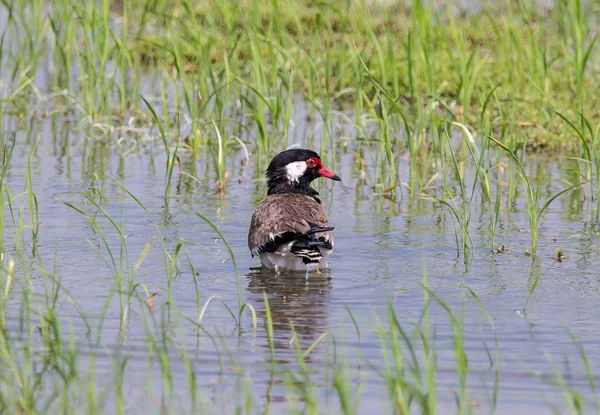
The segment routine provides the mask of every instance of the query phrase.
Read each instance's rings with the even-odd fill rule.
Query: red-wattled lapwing
[[[322,176],[336,181],[342,180],[337,175],[323,167],[322,161],[316,152],[304,149],[290,149],[282,152],[275,156],[266,170],[268,185],[267,197],[259,204],[253,215],[248,236],[248,243],[252,256],[259,255],[263,266],[274,271],[318,271],[327,268],[327,259],[333,250],[334,240],[332,232],[334,228],[329,226],[327,216],[316,191],[309,184],[314,180]]]

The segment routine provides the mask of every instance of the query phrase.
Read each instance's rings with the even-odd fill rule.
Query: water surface
[[[359,413],[389,412],[391,400],[376,368],[384,369],[380,338],[375,330],[377,318],[386,329],[389,303],[408,333],[420,319],[424,306],[423,278],[426,272],[428,287],[458,315],[464,315],[464,338],[469,367],[468,388],[475,412],[487,413],[491,408],[496,368],[501,370],[497,402],[499,413],[549,413],[553,404],[565,412],[565,401],[554,381],[555,370],[589,402],[593,395],[573,337],[584,346],[593,373],[600,373],[600,313],[597,306],[600,285],[595,264],[599,257],[598,229],[579,202],[583,194],[575,192],[555,201],[541,219],[538,257],[535,263],[523,251],[530,248],[526,206],[522,193],[510,204],[503,204],[495,240],[508,246],[502,254],[491,254],[488,205],[476,197],[472,205],[472,252],[468,261],[457,253],[454,229],[447,208],[413,196],[403,186],[392,200],[379,195],[370,183],[362,183],[353,160],[352,148],[339,149],[333,164],[343,183],[322,180],[316,184],[335,230],[336,244],[329,271],[321,275],[278,276],[256,269],[259,260],[251,258],[245,239],[252,211],[265,192],[254,157],[246,169],[240,161],[243,154],[227,163],[231,173],[226,192],[218,192],[208,156],[195,161],[182,156],[183,170],[198,177],[195,181],[175,170],[171,195],[165,199],[165,150],[156,145],[128,154],[101,140],[93,141],[70,123],[37,120],[14,126],[16,145],[7,181],[14,194],[21,190],[25,179],[28,153],[32,153],[32,183],[39,205],[41,223],[35,256],[30,255],[32,273],[39,276],[38,260],[50,268],[56,254],[56,274],[64,291],[59,300],[60,318],[72,325],[85,362],[88,337],[82,320],[66,294],[73,298],[92,322],[98,319],[114,283],[100,235],[91,228],[88,219],[62,202],[68,202],[91,214],[97,210],[81,193],[86,191],[124,229],[131,268],[149,242],[153,242],[134,279],[156,294],[152,311],[134,300],[125,329],[120,329],[120,309],[117,297],[111,301],[102,331],[103,343],[96,357],[98,384],[111,387],[114,356],[129,357],[125,382],[128,409],[133,412],[158,411],[161,393],[159,365],[149,365],[148,339],[141,319],[156,319],[157,333],[165,329],[175,346],[187,348],[197,378],[198,390],[208,412],[231,413],[243,400],[240,390],[253,396],[253,409],[260,413],[268,402],[273,413],[286,413],[294,401],[288,371],[299,372],[291,322],[303,350],[328,331],[333,334],[319,343],[306,359],[312,384],[328,385],[332,377],[334,337],[337,356],[347,360],[351,382],[362,390]],[[458,387],[452,329],[446,311],[434,302],[430,308],[431,325],[436,332],[438,412],[454,413],[454,394]],[[181,313],[194,318],[210,296],[217,296],[234,310],[238,303],[238,287],[242,301],[254,306],[260,327],[253,333],[250,314],[245,315],[240,332],[229,311],[215,298],[206,309],[202,323],[212,339],[181,317]],[[564,187],[565,169],[558,158],[529,158],[526,166],[531,172],[544,165],[543,194],[548,196]],[[172,366],[176,408],[188,409],[187,377],[184,362],[173,353]],[[179,262],[181,270],[172,281],[170,305],[164,255],[157,229],[162,233],[168,253],[181,241],[186,241]],[[267,293],[273,322],[276,369],[272,371],[268,342],[262,323]],[[213,230],[194,212],[200,212],[216,224],[232,248],[240,271],[237,281],[229,252]],[[336,414],[340,409],[331,388],[319,388],[318,393],[322,408]],[[105,218],[97,219],[112,249],[118,252],[120,238]],[[21,296],[15,295],[8,320],[16,329]],[[402,157],[399,163],[401,181],[410,181],[410,159]],[[152,218],[116,183],[118,179],[151,211]],[[521,312],[538,271],[541,279],[527,306],[526,315]],[[493,319],[493,328],[468,290],[475,292]],[[11,231],[5,231],[5,246],[9,255],[15,243]],[[494,336],[498,336],[499,364],[490,361],[494,354]],[[554,259],[556,247],[568,256],[562,263]],[[351,310],[361,331],[359,336],[347,308]],[[31,238],[25,234],[24,246],[32,248]],[[475,173],[466,165],[467,179]]]

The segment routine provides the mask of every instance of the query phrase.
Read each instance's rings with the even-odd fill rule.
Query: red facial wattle
[[[318,169],[317,173],[322,177],[328,178],[337,181],[341,181],[341,178],[331,171],[323,167],[322,161],[317,158],[312,157],[308,159],[307,158],[306,163],[309,168],[314,168]]]

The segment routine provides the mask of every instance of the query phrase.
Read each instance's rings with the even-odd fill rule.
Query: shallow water
[[[555,370],[562,374],[569,386],[583,394],[587,403],[593,396],[572,335],[584,346],[593,374],[600,374],[600,313],[597,304],[600,286],[596,264],[599,254],[598,227],[587,219],[589,209],[580,192],[568,194],[554,202],[541,220],[538,257],[534,265],[524,252],[529,246],[527,215],[522,192],[510,205],[503,204],[495,241],[509,246],[504,253],[491,255],[487,206],[476,198],[472,207],[472,255],[467,262],[457,251],[451,217],[445,208],[411,196],[404,187],[393,201],[376,194],[377,189],[360,182],[351,151],[339,150],[335,165],[343,183],[323,181],[316,184],[335,230],[336,244],[329,272],[319,275],[278,276],[255,269],[259,261],[251,258],[246,243],[247,229],[254,206],[264,193],[264,184],[256,179],[256,160],[251,157],[249,169],[240,168],[239,157],[230,161],[231,177],[225,194],[216,191],[207,158],[181,163],[192,175],[194,166],[199,182],[174,173],[173,194],[164,200],[165,152],[157,146],[124,156],[104,142],[87,140],[84,145],[72,145],[82,139],[73,126],[46,120],[16,126],[16,144],[7,182],[15,195],[23,188],[29,148],[37,142],[32,159],[32,184],[38,200],[41,221],[36,256],[30,256],[32,273],[39,276],[38,259],[49,269],[56,253],[56,270],[63,292],[58,301],[62,322],[72,324],[84,368],[88,339],[83,321],[65,295],[72,297],[92,322],[98,320],[114,282],[101,239],[84,216],[61,202],[68,202],[91,214],[96,209],[81,194],[94,190],[95,199],[125,231],[130,268],[150,241],[153,245],[134,278],[156,295],[152,312],[134,300],[125,330],[119,329],[120,311],[117,296],[111,300],[102,331],[103,344],[96,354],[97,382],[108,388],[113,380],[113,358],[129,356],[125,386],[129,412],[158,411],[161,393],[159,365],[149,366],[147,334],[140,320],[156,318],[157,332],[167,331],[174,344],[187,348],[197,377],[198,390],[208,412],[230,413],[243,401],[242,390],[254,396],[253,409],[260,413],[269,402],[273,413],[287,413],[291,404],[286,367],[299,374],[290,321],[304,350],[328,330],[335,336],[335,352],[347,360],[352,383],[362,389],[359,413],[391,410],[388,392],[376,369],[384,366],[380,339],[375,329],[376,315],[387,328],[387,307],[391,304],[405,330],[411,334],[424,309],[423,277],[426,272],[428,287],[459,315],[464,312],[464,338],[469,364],[468,390],[476,412],[490,412],[497,365],[492,365],[487,350],[494,356],[494,334],[498,339],[500,376],[497,403],[499,413],[549,413],[553,404],[565,412],[564,399],[554,381]],[[458,388],[452,329],[446,311],[434,302],[430,308],[431,323],[436,332],[438,412],[454,412],[454,393]],[[228,310],[215,298],[206,309],[201,325],[212,337],[200,333],[178,313],[197,318],[198,301],[190,262],[195,270],[202,307],[210,296],[217,296],[234,310],[238,303],[238,285],[229,252],[211,228],[193,212],[198,212],[215,222],[231,246],[237,261],[241,299],[254,307],[259,318],[259,329],[253,333],[250,314],[245,314],[241,334]],[[333,341],[328,336],[306,358],[311,381],[317,386],[331,382]],[[559,159],[531,158],[526,167],[532,172],[540,162],[544,167],[543,195],[549,195],[564,187],[564,163]],[[170,308],[163,250],[153,220],[162,233],[167,251],[173,253],[178,241],[188,241],[180,258],[181,273],[173,279]],[[173,356],[171,363],[176,400],[172,407],[187,409],[187,377],[183,360]],[[261,322],[265,315],[264,292],[268,297],[273,324],[276,371],[271,370],[268,340]],[[331,389],[318,389],[320,407],[335,414],[340,409]],[[120,240],[106,219],[97,220],[116,255]],[[16,294],[9,307],[8,325],[17,328],[20,296]],[[135,201],[126,195],[111,176],[120,181],[151,211],[151,219]],[[541,269],[540,281],[527,306],[525,318],[521,312],[537,273]],[[399,164],[401,181],[409,180],[410,162],[405,156]],[[492,317],[495,331],[468,290],[474,291]],[[562,263],[554,260],[554,248],[563,249],[567,257]],[[4,232],[8,255],[14,245],[11,231]],[[359,336],[346,307],[352,311],[361,332]],[[25,234],[25,252],[31,251],[31,238]],[[466,166],[467,178],[475,173]],[[112,408],[110,395],[105,408]]]

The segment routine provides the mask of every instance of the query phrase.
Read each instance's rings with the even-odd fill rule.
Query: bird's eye
[[[317,163],[315,159],[311,157],[312,158],[307,159],[306,162],[307,166],[310,168],[316,167]]]

